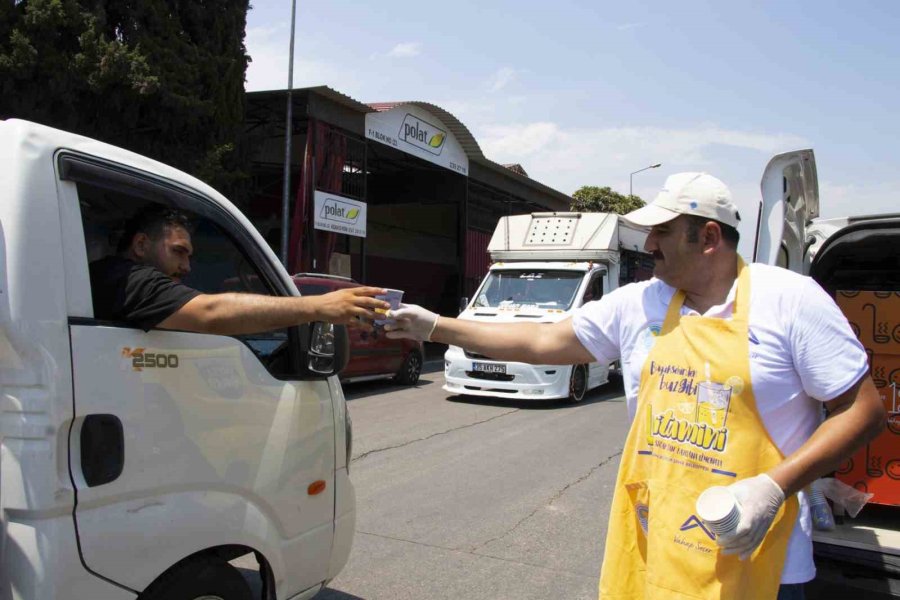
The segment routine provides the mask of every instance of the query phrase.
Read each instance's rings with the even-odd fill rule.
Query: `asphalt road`
[[[354,424],[354,455],[350,472],[357,491],[357,531],[348,565],[316,600],[412,600],[453,598],[496,599],[595,599],[609,502],[626,430],[626,416],[620,382],[597,389],[580,404],[524,403],[447,396],[441,389],[442,373],[426,374],[416,388],[401,388],[385,382],[344,386]]]

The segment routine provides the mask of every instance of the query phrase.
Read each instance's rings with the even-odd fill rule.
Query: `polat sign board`
[[[362,202],[316,190],[314,196],[314,227],[317,229],[361,237],[366,237],[367,205]]]
[[[468,158],[458,141],[441,120],[423,108],[413,104],[403,104],[384,112],[368,113],[365,118],[366,124],[366,137],[461,174],[468,175]]]

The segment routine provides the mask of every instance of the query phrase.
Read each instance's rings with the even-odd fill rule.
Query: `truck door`
[[[806,230],[810,223],[819,213],[819,203],[817,175],[814,153],[810,148],[778,155],[771,159],[764,172],[761,182],[762,197],[754,253],[754,261],[781,266],[799,272],[804,272],[804,256],[807,245]]]
[[[276,578],[288,578],[295,591],[317,584],[327,571],[333,532],[335,450],[332,402],[327,380],[300,381],[297,366],[296,329],[239,337],[153,329],[147,332],[124,323],[95,320],[89,297],[74,303],[82,308],[70,312],[70,336],[73,360],[75,421],[70,436],[70,473],[77,491],[75,517],[83,562],[88,570],[138,592],[179,559],[208,548],[238,544],[262,550],[276,570]],[[88,279],[87,261],[114,251],[115,234],[123,219],[150,199],[191,212],[195,217],[193,272],[185,284],[214,293],[237,278],[248,292],[288,295],[289,289],[244,223],[218,203],[185,186],[81,156],[63,155],[58,161],[60,198],[68,220],[63,235],[75,237],[68,277]],[[88,281],[81,286],[90,294]]]

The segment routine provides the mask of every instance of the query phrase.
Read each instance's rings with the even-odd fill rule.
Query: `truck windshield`
[[[492,270],[488,275],[473,305],[475,307],[483,307],[504,308],[522,306],[530,306],[541,308],[567,310],[573,302],[585,273],[576,271]]]

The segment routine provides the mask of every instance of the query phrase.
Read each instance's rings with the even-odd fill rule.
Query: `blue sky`
[[[298,0],[294,87],[327,85],[363,102],[418,100],[434,103],[453,113],[472,131],[487,157],[499,163],[521,162],[531,177],[568,194],[583,185],[607,185],[627,194],[630,172],[659,161],[663,166],[634,175],[634,192],[649,201],[670,173],[702,169],[726,181],[745,215],[754,214],[764,165],[776,152],[811,147],[816,151],[823,217],[898,211],[900,120],[896,114],[900,89],[900,2],[826,1],[732,3],[683,0],[678,2],[498,1],[410,2],[401,0],[316,2]],[[253,61],[247,73],[247,90],[282,89],[287,86],[290,1],[258,0],[248,16],[246,45]]]

